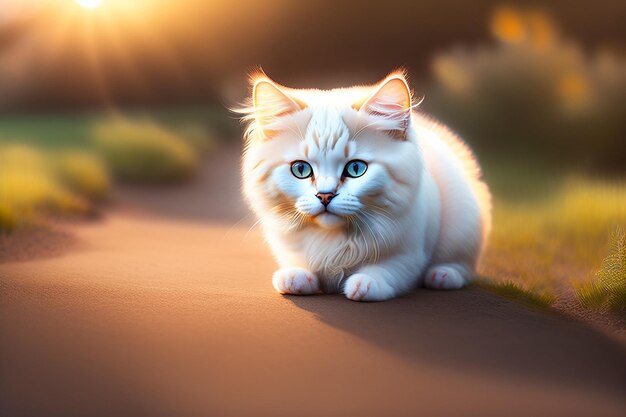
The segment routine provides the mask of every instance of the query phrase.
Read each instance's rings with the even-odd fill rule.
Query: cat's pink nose
[[[333,193],[324,193],[318,192],[316,195],[316,197],[320,200],[322,204],[326,207],[335,196],[335,194]]]

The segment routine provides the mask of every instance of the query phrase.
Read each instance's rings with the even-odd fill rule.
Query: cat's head
[[[249,123],[246,135],[246,146],[243,165],[244,191],[249,202],[259,216],[280,222],[286,229],[296,229],[309,225],[330,229],[345,228],[384,227],[396,217],[407,211],[413,201],[422,168],[422,161],[411,126],[412,102],[411,93],[403,73],[396,72],[374,85],[324,91],[292,89],[277,84],[261,73],[252,77],[252,96],[244,118]]]

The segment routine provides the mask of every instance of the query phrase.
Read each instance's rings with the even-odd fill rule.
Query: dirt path
[[[591,327],[560,316],[532,311],[475,288],[456,292],[415,291],[411,296],[383,303],[361,304],[348,301],[339,296],[281,297],[272,290],[269,277],[275,266],[256,229],[249,232],[250,220],[232,226],[247,213],[238,198],[238,150],[221,151],[196,183],[171,190],[123,191],[120,204],[101,221],[64,227],[74,240],[67,251],[58,250],[51,256],[0,263],[0,416],[419,416],[622,416],[626,407],[626,347]]]

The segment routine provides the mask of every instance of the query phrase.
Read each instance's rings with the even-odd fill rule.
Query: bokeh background
[[[626,183],[626,4],[623,0],[506,2],[491,0],[355,1],[269,1],[63,0],[0,0],[0,234],[6,237],[19,231],[51,226],[64,219],[87,218],[94,221],[116,201],[116,191],[125,187],[175,187],[191,180],[224,149],[240,147],[241,129],[236,116],[228,111],[248,94],[247,73],[260,66],[279,83],[294,87],[328,88],[375,82],[397,66],[406,68],[417,97],[425,97],[421,108],[447,123],[475,149],[495,197],[494,233],[481,269],[485,287],[539,305],[608,309],[621,308],[626,304]],[[238,177],[238,166],[232,166],[223,176]]]

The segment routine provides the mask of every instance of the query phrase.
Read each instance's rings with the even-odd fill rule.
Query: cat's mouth
[[[344,223],[343,219],[340,215],[333,213],[330,210],[326,209],[313,217],[314,222],[320,226],[324,228],[329,228],[327,229],[335,228],[340,226]]]
[[[318,213],[313,216],[314,218],[325,214],[335,216],[340,216],[340,214],[336,213],[328,206],[324,206],[322,210]]]

